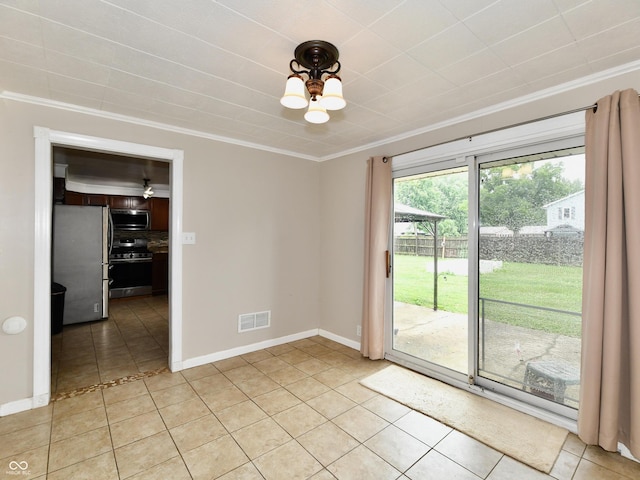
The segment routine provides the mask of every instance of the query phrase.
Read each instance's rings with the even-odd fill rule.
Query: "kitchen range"
[[[147,241],[145,233],[150,230],[150,214],[148,210],[136,209],[111,209],[111,215],[115,231],[113,245],[109,256],[110,270],[110,298],[117,298],[141,295],[147,295],[152,293],[152,259],[153,255],[147,248]]]
[[[148,295],[152,293],[152,265],[153,255],[147,248],[148,239],[132,237],[120,237],[114,241],[109,259],[110,267],[110,298],[117,298],[141,295]],[[126,233],[130,235],[131,231]]]

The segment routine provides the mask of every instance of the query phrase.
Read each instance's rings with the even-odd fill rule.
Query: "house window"
[[[571,212],[571,208],[567,207],[566,206],[563,210],[563,219],[568,219],[572,218]]]

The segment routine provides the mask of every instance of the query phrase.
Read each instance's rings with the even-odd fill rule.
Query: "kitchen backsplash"
[[[168,242],[168,232],[164,231],[120,231],[116,230],[114,233],[114,239],[117,240],[124,238],[130,238],[145,239],[151,242],[157,243]]]

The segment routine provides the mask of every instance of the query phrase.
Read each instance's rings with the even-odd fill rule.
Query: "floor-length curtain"
[[[617,450],[619,442],[627,446],[634,456],[640,458],[640,102],[636,90],[624,90],[603,98],[597,102],[597,108],[586,112],[586,166],[585,205],[586,211],[583,278],[583,314],[581,384],[578,430],[580,438],[588,444],[599,445],[609,451]]]
[[[385,294],[387,271],[386,261],[387,257],[392,187],[391,160],[384,157],[370,157],[367,162],[366,190],[364,282],[361,351],[364,356],[373,359],[380,359],[384,357],[384,328]]]

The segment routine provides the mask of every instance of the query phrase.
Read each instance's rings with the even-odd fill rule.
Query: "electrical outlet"
[[[183,232],[182,236],[183,242],[183,244],[195,244],[196,242],[196,233],[194,232]]]
[[[356,328],[356,335],[359,337],[361,337],[361,325],[358,325]]]

